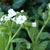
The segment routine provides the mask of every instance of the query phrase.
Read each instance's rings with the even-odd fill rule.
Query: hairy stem
[[[43,30],[47,24],[50,18],[50,14],[48,17],[48,18],[42,27],[40,31],[37,36],[36,41],[37,41]]]
[[[17,31],[13,36],[8,42],[7,46],[6,46],[5,50],[8,50],[10,43],[18,33],[21,29],[22,28],[22,24]]]

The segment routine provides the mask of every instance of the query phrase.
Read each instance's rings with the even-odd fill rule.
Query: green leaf
[[[5,25],[1,25],[0,27],[0,31],[1,31],[10,36],[11,34],[12,36],[10,26]]]
[[[47,32],[42,32],[40,36],[41,41],[42,40],[46,39],[50,37],[50,34]]]
[[[5,50],[5,48],[7,44],[9,38],[8,35],[7,35],[3,32],[0,31],[0,50]]]
[[[11,44],[9,50],[13,50],[13,46],[11,42]]]
[[[22,38],[15,38],[17,39],[13,39],[12,42],[13,43],[17,44],[16,45],[15,49],[18,50],[23,50],[30,49],[31,48],[31,44],[26,40]]]
[[[39,49],[41,50],[45,50],[47,48],[48,42],[49,41],[45,41],[39,44]]]
[[[37,43],[33,45],[33,50],[45,50],[47,47],[49,41],[44,41],[40,43],[35,42]]]
[[[31,27],[27,29],[26,29],[28,33],[28,34],[32,41],[34,41],[35,40],[38,33],[38,29],[36,28]]]
[[[3,12],[7,13],[8,9],[12,7],[11,6],[6,4],[2,4],[1,2],[0,6]]]
[[[10,20],[5,22],[0,26],[0,28],[1,30],[10,36],[11,34],[12,36],[12,32],[14,34],[17,30],[19,26],[20,25],[18,25]]]

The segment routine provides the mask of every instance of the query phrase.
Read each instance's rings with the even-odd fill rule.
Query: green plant
[[[43,30],[48,23],[50,19],[50,6],[47,11],[48,11],[48,14],[47,14],[48,15],[46,20],[44,20],[44,23],[42,27],[41,30],[38,29],[38,23],[37,23],[38,21],[37,18],[36,18],[37,16],[35,17],[35,21],[37,25],[36,25],[36,27],[34,27],[32,26],[32,22],[29,20],[29,17],[27,16],[27,13],[23,11],[20,12],[14,12],[13,9],[10,9],[11,12],[8,12],[9,14],[7,14],[6,19],[7,19],[8,16],[8,20],[5,20],[5,15],[2,16],[2,17],[0,18],[0,50],[45,50],[46,49],[49,42],[50,42],[50,34],[48,32],[45,32]],[[41,15],[42,11],[41,12],[39,10],[41,10],[41,8],[38,10],[38,15]],[[15,14],[15,17],[13,17],[14,15]],[[39,14],[39,12],[41,13]],[[13,15],[12,17],[11,15]],[[3,20],[1,20],[2,18]],[[18,21],[17,19],[19,19]],[[28,39],[25,38],[28,38]],[[30,40],[27,40],[30,39]],[[13,14],[13,13],[15,13]],[[23,18],[25,18],[23,19]],[[22,29],[24,29],[22,30]],[[25,30],[23,31],[23,30]],[[2,12],[1,12],[2,13]],[[35,15],[36,15],[36,14]],[[9,15],[10,15],[10,16]],[[28,35],[27,35],[28,34]],[[29,36],[29,37],[28,36]]]

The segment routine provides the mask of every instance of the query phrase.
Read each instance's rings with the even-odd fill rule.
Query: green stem
[[[32,42],[33,40],[30,33],[30,32],[26,26],[25,30],[26,29],[29,36]]]
[[[17,31],[13,36],[11,39],[12,41],[14,38],[18,33],[21,29],[23,25],[21,25]]]
[[[22,28],[22,24],[17,31],[13,36],[8,42],[7,46],[6,46],[5,50],[8,50],[8,48],[10,44],[10,43],[18,33],[21,29]]]
[[[7,45],[5,49],[5,50],[9,50],[8,49],[10,43],[10,40],[9,40]]]
[[[49,16],[48,18],[41,29],[37,36],[36,41],[37,41],[40,35],[47,24],[50,18]]]

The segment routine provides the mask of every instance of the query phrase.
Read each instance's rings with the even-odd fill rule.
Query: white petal
[[[50,7],[50,2],[48,5],[49,9]]]
[[[36,27],[37,26],[36,22],[32,22],[32,27]]]
[[[8,14],[8,15],[10,18],[14,16],[12,14]]]
[[[24,14],[23,16],[23,20],[27,20],[26,16]]]
[[[24,12],[24,10],[21,10],[21,12]]]
[[[17,19],[16,17],[16,22],[17,24],[21,24],[25,22],[25,20],[27,20],[26,16],[22,15],[24,16],[20,15],[19,15]]]
[[[10,20],[10,17],[9,16],[5,16],[4,19],[6,21]]]
[[[12,17],[16,15],[16,13],[13,9],[9,9],[8,12],[8,16]]]
[[[0,17],[0,21],[3,21],[3,16],[1,19]]]

